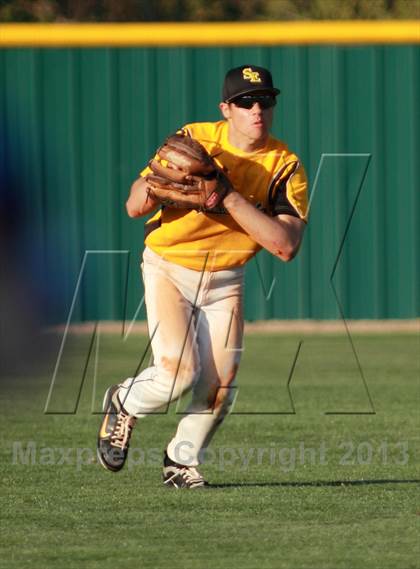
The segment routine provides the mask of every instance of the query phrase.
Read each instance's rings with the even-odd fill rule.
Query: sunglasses
[[[260,107],[265,110],[275,106],[276,104],[276,99],[274,95],[244,95],[232,101],[235,105],[235,106],[246,109],[251,109],[255,103],[259,103]]]

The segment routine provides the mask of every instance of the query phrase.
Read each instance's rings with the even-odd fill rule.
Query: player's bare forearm
[[[150,213],[158,207],[160,203],[153,199],[149,194],[146,180],[140,176],[132,185],[130,190],[130,194],[126,203],[126,209],[129,217],[139,217],[144,216]]]
[[[241,195],[237,192],[231,192],[224,200],[223,204],[235,221],[258,243],[272,254],[284,261],[291,261],[297,253],[302,239],[306,223],[299,218],[288,215],[281,215],[274,217],[269,216],[257,209]]]

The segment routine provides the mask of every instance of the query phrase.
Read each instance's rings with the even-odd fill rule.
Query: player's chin
[[[252,126],[250,130],[251,136],[255,140],[261,140],[265,139],[268,133],[268,131],[267,126],[263,123],[257,123],[253,125]]]

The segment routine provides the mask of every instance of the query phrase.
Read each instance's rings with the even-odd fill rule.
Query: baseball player
[[[205,487],[207,483],[197,468],[210,441],[225,417],[234,398],[235,382],[241,354],[243,330],[243,287],[244,265],[263,248],[283,261],[291,261],[298,251],[306,224],[307,208],[307,179],[299,159],[285,144],[270,135],[276,98],[280,92],[273,84],[271,72],[259,66],[243,65],[227,72],[220,107],[223,120],[212,123],[195,123],[186,125],[176,134],[169,137],[132,186],[126,207],[129,217],[142,217],[157,210],[147,223],[142,267],[148,323],[154,363],[138,375],[108,389],[103,404],[104,414],[98,437],[98,457],[101,464],[110,471],[120,471],[126,459],[132,430],[138,419],[163,410],[187,390],[192,390],[192,399],[164,453],[163,462],[163,482],[168,487],[195,489]]]

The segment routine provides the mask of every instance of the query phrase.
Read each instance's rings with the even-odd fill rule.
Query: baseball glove
[[[165,206],[175,208],[188,208],[211,212],[216,210],[232,187],[231,183],[223,171],[200,143],[191,137],[180,134],[175,134],[168,137],[163,144],[157,151],[157,156],[149,164],[153,174],[147,174],[146,179],[150,195]],[[162,163],[162,159],[168,164]]]

